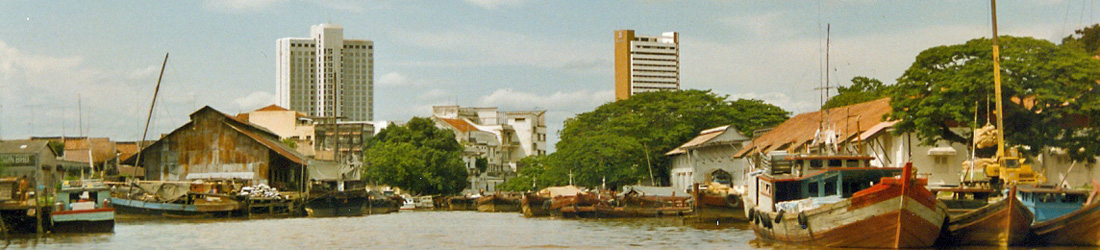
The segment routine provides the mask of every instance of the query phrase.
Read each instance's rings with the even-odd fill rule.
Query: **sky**
[[[343,25],[345,38],[374,41],[375,120],[406,121],[414,116],[429,117],[433,105],[458,105],[466,107],[498,107],[502,110],[546,110],[550,146],[556,143],[564,120],[613,100],[613,31],[628,28],[645,37],[673,30],[680,34],[681,89],[705,89],[730,98],[758,98],[795,114],[816,111],[821,102],[819,87],[825,82],[826,47],[829,51],[829,84],[848,84],[854,76],[868,76],[892,85],[912,63],[919,52],[935,46],[960,44],[972,39],[992,36],[990,8],[988,1],[544,1],[513,0],[419,1],[219,0],[189,1],[0,1],[0,139],[19,139],[34,136],[88,136],[127,140],[140,140],[164,55],[170,52],[148,137],[170,132],[188,121],[188,115],[206,105],[231,115],[274,104],[276,39],[309,36],[309,26],[324,23]],[[1100,22],[1100,0],[1022,0],[998,2],[998,27],[1001,35],[1028,36],[1057,42],[1077,29]]]

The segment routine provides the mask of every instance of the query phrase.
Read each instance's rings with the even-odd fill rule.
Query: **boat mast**
[[[1003,114],[1004,116],[1002,101],[1001,79],[1000,74],[1000,64],[999,53],[1000,55],[999,42],[997,29],[996,6],[996,0],[991,0],[992,24],[993,38],[992,36],[994,79],[995,89],[996,107],[997,127],[997,141],[998,145],[997,158],[1001,159],[1005,156]]]
[[[143,132],[141,141],[138,142],[138,153],[134,165],[135,169],[140,163],[141,157],[144,146],[144,144],[151,119],[151,117],[155,104],[163,76],[164,71],[169,54],[170,53],[166,53],[165,57],[162,63],[162,67],[158,77],[158,80],[154,91],[154,95],[152,100]]]

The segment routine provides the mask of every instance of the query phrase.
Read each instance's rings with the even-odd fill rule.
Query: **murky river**
[[[613,219],[588,219],[582,220],[543,218],[525,218],[517,213],[494,213],[431,211],[403,211],[398,213],[357,217],[324,218],[232,219],[184,219],[120,217],[113,234],[100,234],[25,236],[10,237],[2,242],[6,248],[127,249],[345,249],[353,248],[394,249],[492,249],[551,248],[614,249],[629,248],[654,249],[805,249],[805,246],[789,246],[759,242],[747,224],[741,223],[722,225],[685,223],[679,218]]]
[[[392,214],[336,218],[228,219],[148,219],[120,218],[113,234],[63,235],[48,235],[44,237],[15,237],[4,242],[9,247],[108,249],[197,249],[220,248],[245,249],[336,249],[359,248],[414,249],[496,248],[501,249],[532,248],[584,248],[727,249],[754,248],[749,244],[755,237],[747,225],[693,227],[685,224],[678,218],[573,220],[546,218],[525,218],[519,213],[494,213],[431,211],[403,211]]]

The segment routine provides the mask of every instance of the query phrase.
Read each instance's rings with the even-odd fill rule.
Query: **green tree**
[[[1035,153],[1047,146],[1066,148],[1075,159],[1093,158],[1099,151],[1095,143],[1100,137],[1089,121],[1100,121],[1100,88],[1096,88],[1100,75],[1100,62],[1079,50],[1057,46],[1048,41],[1025,37],[1001,36],[1002,56],[1001,72],[1005,114],[1005,138],[1009,145],[1026,145]],[[950,128],[959,124],[968,124],[973,120],[976,108],[981,121],[988,120],[995,105],[989,104],[994,99],[992,48],[990,39],[982,38],[969,41],[963,44],[933,47],[920,53],[913,64],[898,80],[892,92],[892,112],[888,117],[899,121],[895,126],[897,133],[915,132],[923,144],[929,145],[938,140],[966,143],[969,136],[953,133]]]
[[[664,184],[668,177],[668,158],[663,154],[689,140],[705,129],[726,125],[730,125],[748,135],[756,129],[775,125],[787,119],[789,114],[780,108],[757,100],[745,100],[727,101],[728,96],[720,96],[704,90],[683,90],[640,93],[628,99],[602,105],[596,109],[565,120],[564,127],[560,132],[561,139],[556,145],[557,151],[546,160],[548,167],[544,175],[555,175],[555,178],[540,177],[540,182],[544,179],[556,181],[547,185],[559,185],[567,183],[570,169],[577,185],[593,187],[600,186],[605,178],[609,188],[638,183],[650,184],[650,171],[657,185]]]
[[[1089,55],[1096,56],[1100,55],[1100,24],[1095,24],[1075,31],[1075,33],[1062,39],[1062,46],[1082,51]]]
[[[822,109],[826,109],[856,104],[879,99],[888,96],[891,86],[885,85],[877,79],[860,76],[851,79],[852,84],[846,87],[842,86],[838,87],[838,95],[829,98],[824,105]]]
[[[516,176],[509,178],[503,183],[497,186],[498,189],[509,191],[522,191],[537,190],[546,187],[555,185],[563,180],[559,177],[549,173],[549,156],[545,155],[533,155],[521,159],[517,164],[517,171]]]
[[[363,174],[364,179],[369,182],[399,187],[410,192],[423,195],[452,194],[458,193],[468,185],[467,178],[468,174],[461,159],[463,148],[455,139],[453,132],[449,130],[436,128],[433,122],[427,118],[414,117],[405,126],[389,126],[367,142],[366,167]]]
[[[286,145],[290,148],[295,149],[297,148],[297,141],[293,139],[289,138],[284,138],[286,139],[282,139],[281,142]]]

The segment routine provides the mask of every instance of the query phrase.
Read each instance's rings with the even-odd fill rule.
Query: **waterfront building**
[[[280,141],[279,136],[267,129],[223,113],[208,106],[200,109],[190,115],[191,121],[165,135],[155,142],[146,146],[138,153],[124,160],[123,164],[144,167],[146,180],[165,181],[188,181],[213,178],[235,178],[248,181],[251,185],[264,184],[277,188],[281,191],[304,191],[309,178],[306,172],[307,158]]]
[[[615,100],[623,100],[636,93],[643,92],[667,90],[678,90],[680,86],[679,45],[677,32],[665,32],[658,36],[637,36],[633,30],[616,30],[614,36]]]
[[[343,28],[339,25],[325,24],[311,26],[309,38],[283,38],[277,40],[276,64],[277,68],[276,91],[276,105],[303,112],[313,117],[343,117],[351,121],[373,121],[373,42],[369,40],[344,39]]]
[[[768,131],[757,131],[753,140],[732,156],[747,160],[746,164],[754,169],[767,168],[773,157],[783,157],[788,154],[809,153],[861,152],[876,158],[869,163],[873,167],[888,167],[901,168],[908,162],[913,162],[913,166],[921,173],[927,174],[929,185],[959,185],[963,162],[970,156],[967,145],[942,141],[937,142],[933,145],[922,145],[915,135],[905,134],[895,134],[893,126],[896,122],[882,120],[882,116],[890,112],[890,98],[882,98],[877,100],[824,110],[799,114]],[[823,143],[817,133],[832,133],[832,136],[819,136],[825,140],[831,140],[837,143]],[[954,128],[956,133],[966,133],[970,128]]]
[[[748,171],[745,161],[729,157],[740,150],[750,139],[731,126],[722,126],[701,131],[699,135],[665,154],[670,157],[671,163],[670,178],[669,182],[674,189],[683,192],[689,191],[695,183],[717,182],[727,185],[743,185],[744,176]]]
[[[470,107],[464,108],[457,106],[434,106],[432,118],[438,127],[453,130],[457,140],[466,147],[462,158],[471,174],[471,189],[476,190],[495,191],[495,186],[517,171],[517,164],[520,159],[529,156],[546,154],[546,138],[545,111],[500,111],[495,107]]]

